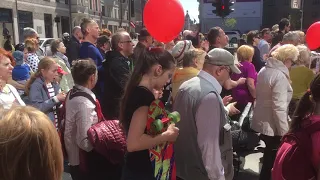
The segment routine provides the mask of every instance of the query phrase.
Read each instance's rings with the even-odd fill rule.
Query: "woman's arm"
[[[23,90],[25,87],[25,85],[19,83],[13,80],[11,76],[8,80],[8,84],[9,84],[16,88],[16,89]]]
[[[43,99],[41,91],[43,87],[39,86],[35,84],[32,84],[30,88],[29,97],[29,99],[31,103],[31,105],[43,112],[46,113],[59,103],[59,101],[56,96],[47,100],[45,100]]]
[[[250,78],[246,78],[248,79],[246,80],[249,91],[251,95],[255,100],[256,97],[256,87],[255,89],[254,79]]]
[[[234,80],[228,79],[223,85],[223,87],[228,90],[232,89],[238,86],[239,85],[244,84],[246,80],[246,78],[240,78],[236,81],[232,81]]]
[[[128,152],[140,151],[141,150],[149,149],[164,142],[169,141],[169,136],[173,136],[168,131],[164,132],[161,134],[154,137],[153,137],[149,135],[145,134],[145,130],[147,122],[148,107],[147,106],[143,106],[143,107],[138,108],[134,113],[132,117],[127,138],[127,148]],[[178,134],[178,131],[174,133]]]

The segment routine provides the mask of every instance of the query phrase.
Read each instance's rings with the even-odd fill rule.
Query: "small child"
[[[16,63],[16,64],[12,72],[12,79],[16,81],[21,84],[25,85],[26,83],[30,78],[31,69],[29,65],[24,62],[24,53],[20,51],[14,51],[12,54]],[[24,94],[24,90],[20,90],[22,89],[18,90],[19,94],[22,95]]]

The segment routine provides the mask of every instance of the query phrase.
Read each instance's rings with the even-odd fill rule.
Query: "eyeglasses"
[[[132,40],[127,40],[129,41],[121,41],[121,43],[132,43]]]
[[[230,67],[223,66],[220,68],[226,70],[229,74],[230,77],[233,73],[231,69],[230,68]]]

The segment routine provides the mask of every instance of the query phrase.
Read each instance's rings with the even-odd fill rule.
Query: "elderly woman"
[[[58,39],[56,40],[54,40],[51,44],[51,49],[53,56],[53,58],[58,64],[66,74],[63,75],[61,79],[60,84],[61,89],[65,92],[68,92],[74,85],[74,83],[70,69],[70,65],[68,61],[68,58],[64,55],[66,52],[66,48],[63,43],[62,40]]]
[[[186,81],[198,75],[199,71],[203,68],[205,57],[207,53],[205,51],[198,49],[190,49],[184,53],[183,64],[183,68],[179,68],[175,70],[172,80],[172,95],[173,99],[174,99],[176,95],[181,84]]]
[[[256,94],[256,105],[254,109],[252,124],[252,129],[261,134],[260,136],[266,145],[264,152],[262,169],[260,175],[260,180],[271,180],[271,172],[281,137],[288,132],[289,127],[288,124],[288,106],[292,96],[292,88],[290,84],[289,70],[294,62],[298,59],[299,51],[294,45],[288,44],[280,47],[273,52],[271,57],[266,62],[266,66],[262,68],[257,77]]]
[[[243,45],[238,48],[237,52],[237,56],[238,60],[242,66],[239,67],[240,71],[241,69],[241,74],[233,74],[231,77],[232,80],[236,81],[240,79],[241,77],[246,78],[246,83],[238,86],[232,89],[232,94],[233,100],[237,102],[236,107],[240,112],[242,112],[247,104],[249,102],[253,102],[256,97],[256,89],[255,87],[257,79],[257,73],[255,68],[253,64],[252,65],[252,60],[254,53],[254,48],[247,45]],[[237,118],[239,117],[235,117],[233,118]]]
[[[5,109],[10,109],[12,105],[20,105],[24,106],[25,104],[21,99],[19,94],[15,88],[7,83],[7,81],[11,78],[12,74],[13,66],[10,64],[13,62],[13,58],[10,53],[5,50],[2,48],[0,48],[0,106]]]
[[[298,59],[295,63],[295,64],[290,70],[290,76],[292,83],[291,83],[293,90],[293,95],[289,108],[289,115],[292,116],[295,109],[297,103],[307,90],[310,86],[310,84],[314,77],[314,74],[312,70],[308,68],[308,67],[310,63],[311,53],[309,49],[306,46],[302,45],[298,45],[297,47],[299,51],[299,54]]]

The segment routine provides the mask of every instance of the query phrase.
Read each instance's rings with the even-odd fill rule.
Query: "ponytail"
[[[316,103],[320,103],[320,74],[318,74],[313,80],[310,85],[310,89],[306,92],[305,93],[300,100],[297,107],[296,108],[293,116],[291,125],[290,126],[289,132],[293,132],[298,130],[301,129],[303,121],[307,119],[312,115],[315,108]]]
[[[41,73],[39,68],[35,73],[34,72],[28,81],[25,87],[25,94],[28,95],[29,95],[30,90],[31,86],[31,85],[37,78],[41,76]]]
[[[295,110],[294,113],[292,121],[289,132],[293,132],[299,130],[301,127],[302,121],[308,117],[309,117],[311,113],[312,113],[314,108],[314,104],[311,99],[312,98],[310,90],[308,90],[302,97],[299,102],[298,105]]]

